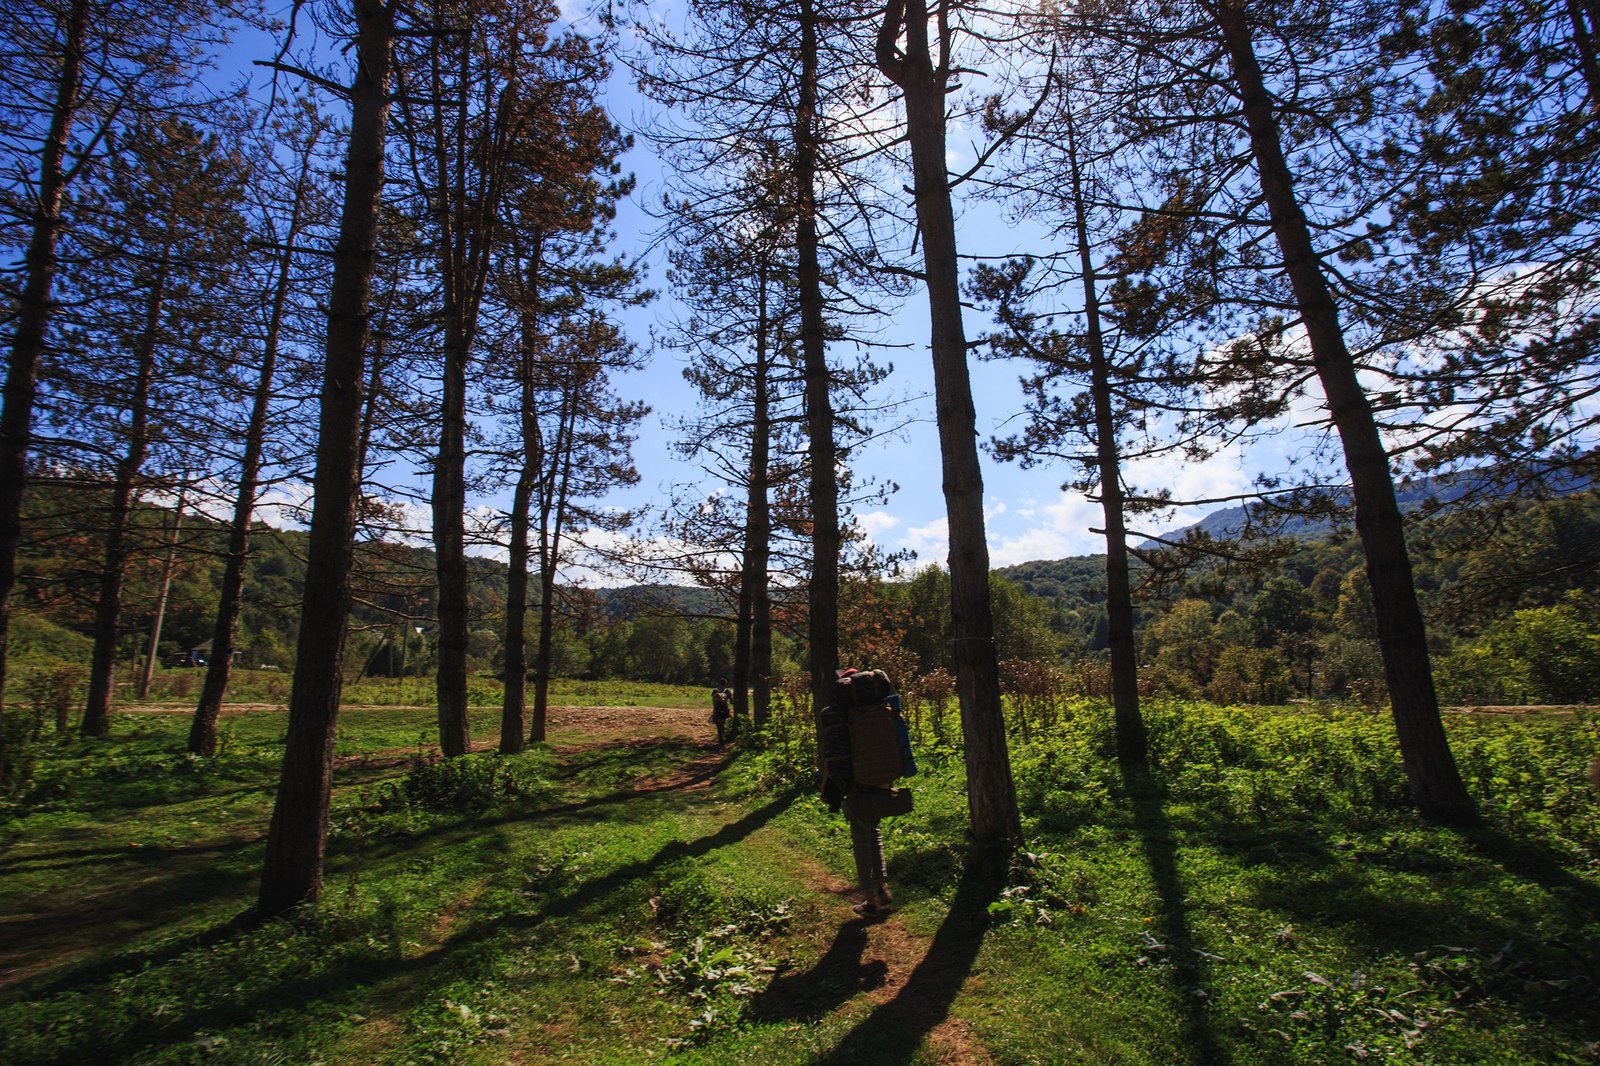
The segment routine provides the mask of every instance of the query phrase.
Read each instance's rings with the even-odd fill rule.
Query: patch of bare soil
[[[908,983],[921,967],[941,965],[930,957],[931,940],[911,932],[894,912],[878,920],[854,917],[850,909],[860,899],[853,884],[837,877],[813,861],[803,861],[802,870],[817,891],[836,897],[840,926],[834,932],[834,940],[808,974],[779,977],[767,993],[776,1003],[765,1008],[789,1017],[806,1018],[818,1004],[807,1004],[817,988],[847,990],[852,998],[861,997],[871,1012],[888,1007],[926,1033],[928,1045],[939,1063],[949,1066],[990,1066],[994,1062],[965,1022],[950,1015],[943,1007],[922,999]],[[829,931],[821,928],[813,934],[819,942]]]
[[[551,734],[579,733],[581,738],[574,742],[554,745],[554,750],[560,755],[607,746],[643,749],[665,740],[690,740],[703,749],[688,762],[670,773],[637,780],[626,790],[640,794],[692,788],[708,788],[722,764],[725,754],[715,747],[715,730],[704,711],[698,709],[619,707],[556,707],[549,710],[548,727]]]
[[[688,737],[704,743],[711,743],[716,733],[708,718],[708,711],[696,708],[590,707],[553,706],[547,712],[548,729],[552,732],[572,730],[588,735],[610,735],[644,737]]]
[[[120,713],[193,714],[195,710],[195,699],[180,703],[118,704],[116,709]],[[260,711],[282,711],[286,708],[282,702],[276,703],[226,703],[220,709],[221,716],[225,717]]]

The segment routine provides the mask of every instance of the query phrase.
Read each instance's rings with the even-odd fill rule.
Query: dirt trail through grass
[[[866,1053],[881,1061],[880,1048],[892,1047],[895,1060],[973,1066],[993,1062],[964,1022],[949,1013],[951,995],[965,980],[965,968],[930,956],[933,938],[913,932],[898,913],[872,920],[856,917],[851,908],[858,899],[853,883],[789,840],[781,826],[766,825],[731,846],[749,854],[749,861],[780,866],[773,873],[794,880],[812,893],[814,905],[796,908],[814,920],[789,926],[783,942],[792,957],[777,969],[748,1012],[756,1020],[795,1019],[844,1033],[835,1048],[816,1061],[847,1063]],[[552,710],[551,730],[557,754],[570,763],[604,746],[641,750],[672,741],[691,740],[698,746],[677,768],[637,778],[624,790],[640,799],[675,792],[685,814],[732,825],[755,804],[727,805],[712,792],[717,772],[731,756],[715,747],[713,730],[700,711],[560,708]],[[613,812],[618,819],[629,818],[625,803]],[[852,1042],[866,1044],[859,1053],[851,1050]],[[805,795],[798,802],[816,802]]]
[[[232,749],[215,763],[182,755],[183,709],[145,708],[118,718],[116,750],[95,750],[74,766],[79,777],[0,848],[0,903],[0,1060],[21,1063],[192,1061],[196,1046],[235,1062],[614,1064],[986,1064],[995,1060],[962,1018],[986,1017],[978,955],[987,925],[983,899],[931,897],[925,883],[904,885],[894,914],[873,922],[854,916],[847,829],[812,796],[762,781],[749,751],[717,748],[703,708],[552,707],[548,748],[513,759],[441,760],[429,753],[431,713],[405,708],[357,708],[342,716],[324,897],[316,908],[290,920],[256,925],[250,918],[281,742],[281,711],[230,707]],[[492,747],[498,715],[487,707],[474,712],[475,750]],[[909,852],[890,840],[890,875]]]

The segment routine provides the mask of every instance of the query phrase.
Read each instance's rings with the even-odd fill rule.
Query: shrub
[[[465,756],[418,764],[397,782],[386,785],[379,794],[378,804],[386,810],[404,806],[435,813],[458,814],[481,813],[512,802],[540,800],[552,794],[553,787],[545,772],[543,759],[531,756],[505,757],[493,754]]]

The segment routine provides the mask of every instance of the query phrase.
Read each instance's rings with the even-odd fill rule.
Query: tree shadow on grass
[[[1159,783],[1143,768],[1124,767],[1123,775],[1133,806],[1135,825],[1159,901],[1157,928],[1163,941],[1165,958],[1171,963],[1173,992],[1183,1020],[1183,1044],[1191,1050],[1191,1061],[1210,1066],[1228,1061],[1206,1014],[1205,968],[1188,919],[1184,887],[1178,870],[1177,850],[1172,827],[1164,808],[1164,793]]]
[[[234,841],[163,855],[160,875],[118,889],[114,894],[92,897],[76,905],[9,921],[4,925],[7,946],[0,959],[5,969],[0,988],[37,999],[174,959],[190,950],[225,940],[250,927],[249,913],[219,918],[188,936],[151,942],[150,947],[130,951],[120,946],[133,937],[155,937],[175,920],[192,919],[244,894],[257,875],[253,863],[216,861],[219,854],[235,855],[258,844],[254,841]]]
[[[868,942],[866,920],[859,919],[843,923],[830,947],[811,969],[795,973],[780,971],[762,992],[751,1001],[747,1016],[758,1022],[800,1021],[815,1023],[858,993],[882,986],[887,976],[888,965],[882,959],[863,964],[862,957]]]
[[[665,845],[649,858],[625,865],[593,881],[582,883],[529,915],[512,916],[503,920],[508,923],[531,924],[544,918],[564,916],[585,907],[602,905],[606,899],[628,884],[650,875],[660,868],[684,859],[699,857],[742,840],[757,831],[790,806],[801,793],[790,787],[765,804],[713,833],[689,842],[674,841]]]
[[[888,1064],[911,1062],[927,1035],[948,1017],[951,1006],[970,973],[990,924],[988,905],[996,899],[1002,886],[998,881],[969,875],[962,879],[953,902],[928,951],[894,998],[876,1008],[869,1016],[847,1034],[831,1052],[816,1061],[827,1066],[856,1066],[861,1063]]]
[[[761,828],[793,803],[799,792],[789,789],[740,819],[696,840],[671,842],[646,859],[619,867],[604,876],[566,887],[547,902],[522,913],[507,914],[475,923],[463,923],[460,932],[445,939],[437,948],[412,957],[397,957],[382,936],[365,946],[355,943],[332,945],[328,953],[336,959],[319,972],[307,974],[304,959],[242,999],[213,1001],[201,1008],[171,1013],[163,1018],[138,1018],[120,1033],[80,1033],[80,1043],[63,1054],[61,1061],[121,1061],[135,1052],[186,1041],[197,1032],[222,1030],[277,1011],[316,1001],[337,1002],[363,984],[413,980],[458,958],[471,958],[475,949],[488,941],[591,908],[610,909],[618,891],[674,862],[703,855],[738,842]],[[113,961],[118,972],[126,969],[127,956]],[[276,923],[266,923],[259,935],[270,935]],[[207,936],[220,940],[215,930]]]
[[[1589,920],[1600,911],[1600,886],[1573,873],[1548,846],[1533,839],[1515,837],[1493,826],[1479,826],[1458,831],[1462,838],[1472,849],[1510,874],[1539,886],[1562,905],[1574,922]]]
[[[459,838],[480,835],[485,831],[511,824],[543,823],[549,825],[605,821],[614,816],[611,808],[627,803],[644,804],[660,803],[680,793],[706,785],[731,763],[731,757],[696,772],[665,781],[649,781],[641,785],[620,788],[600,795],[558,804],[536,806],[529,801],[486,814],[448,816],[423,829],[387,835],[360,844],[359,855],[341,846],[338,850],[330,846],[328,858],[329,876],[355,861],[375,862],[384,861]],[[786,793],[791,803],[795,793]]]

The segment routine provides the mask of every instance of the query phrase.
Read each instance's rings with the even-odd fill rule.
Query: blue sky
[[[916,565],[943,564],[946,555],[944,503],[940,482],[939,447],[932,412],[926,297],[920,289],[892,310],[881,340],[891,347],[895,372],[882,386],[884,397],[906,398],[903,428],[856,451],[855,464],[861,475],[900,486],[887,503],[857,515],[863,529],[882,549],[915,551]],[[1089,530],[1101,526],[1100,506],[1077,493],[1059,490],[1067,471],[997,462],[983,454],[989,547],[993,566],[1099,552],[1103,541]],[[615,504],[629,507],[665,501],[671,487],[705,480],[694,467],[673,458],[669,422],[695,409],[699,397],[682,377],[683,363],[677,353],[656,350],[648,367],[620,378],[616,387],[625,398],[647,400],[652,406],[635,451],[641,484],[616,494]],[[1144,488],[1171,487],[1179,497],[1222,496],[1245,490],[1258,466],[1282,462],[1271,442],[1250,451],[1229,450],[1202,465],[1183,465],[1174,457],[1131,470],[1131,479]],[[1021,364],[973,360],[970,366],[980,440],[1019,430]],[[995,205],[961,198],[958,190],[958,223],[962,254],[992,257],[1039,250],[1037,231],[1010,226]],[[646,245],[654,224],[639,204],[657,201],[663,188],[660,167],[648,142],[640,137],[624,162],[640,181],[632,201],[622,207],[617,221],[618,251],[634,256]],[[659,260],[647,262],[646,284],[662,293],[654,304],[624,313],[624,326],[641,349],[648,349],[651,329],[675,317]],[[619,123],[633,128],[650,104],[634,92],[625,68],[618,64],[607,101]],[[241,40],[224,63],[237,70],[268,56],[271,45],[253,34]],[[949,139],[951,171],[965,171],[975,159],[974,138],[956,128]],[[1140,529],[1146,533],[1170,530],[1199,519],[1206,509],[1187,509]],[[966,327],[969,340],[988,326],[982,315],[969,312]],[[416,529],[427,529],[427,508],[410,504]],[[590,575],[590,580],[612,584],[614,575]],[[284,495],[302,499],[304,490],[289,486]],[[258,85],[266,79],[259,68],[253,73]],[[491,507],[503,501],[475,501]]]
[[[898,484],[900,490],[885,504],[858,515],[865,532],[884,550],[915,550],[917,565],[945,562],[946,546],[937,431],[933,421],[926,295],[920,288],[893,310],[881,340],[893,349],[894,374],[881,387],[885,396],[909,397],[903,430],[881,437],[856,452],[855,465],[862,475]],[[1021,469],[1016,463],[1000,463],[983,453],[988,538],[993,566],[1101,552],[1104,540],[1089,530],[1103,525],[1099,504],[1078,493],[1059,490],[1068,473],[1060,468]],[[692,410],[698,397],[682,377],[683,362],[674,352],[658,352],[649,367],[618,382],[625,395],[646,399],[654,406],[636,451],[642,484],[618,498],[629,505],[663,499],[670,485],[696,480],[696,470],[670,456],[671,437],[663,423]],[[1181,497],[1223,496],[1246,490],[1252,477],[1250,466],[1265,459],[1259,447],[1248,453],[1234,448],[1199,466],[1184,466],[1174,457],[1133,469],[1132,479],[1145,488],[1170,487]],[[1025,364],[972,359],[970,369],[980,440],[1011,434],[1021,429],[1019,376],[1029,371]],[[962,254],[989,257],[1039,251],[1040,232],[1011,226],[994,204],[961,197],[958,189],[958,227]],[[640,137],[624,163],[640,180],[634,200],[620,212],[617,226],[622,247],[641,246],[654,223],[638,205],[658,201],[663,186],[659,165],[648,142]],[[647,344],[650,327],[671,319],[670,294],[663,293],[654,305],[631,312],[624,320],[637,343]],[[618,120],[629,126],[646,106],[619,73],[609,99]],[[957,129],[950,137],[951,170],[964,171],[976,158],[970,139]],[[1175,511],[1141,532],[1165,531],[1192,523],[1210,508]],[[989,327],[985,316],[969,310],[965,322],[969,340]],[[650,283],[661,288],[661,270],[652,263]]]

